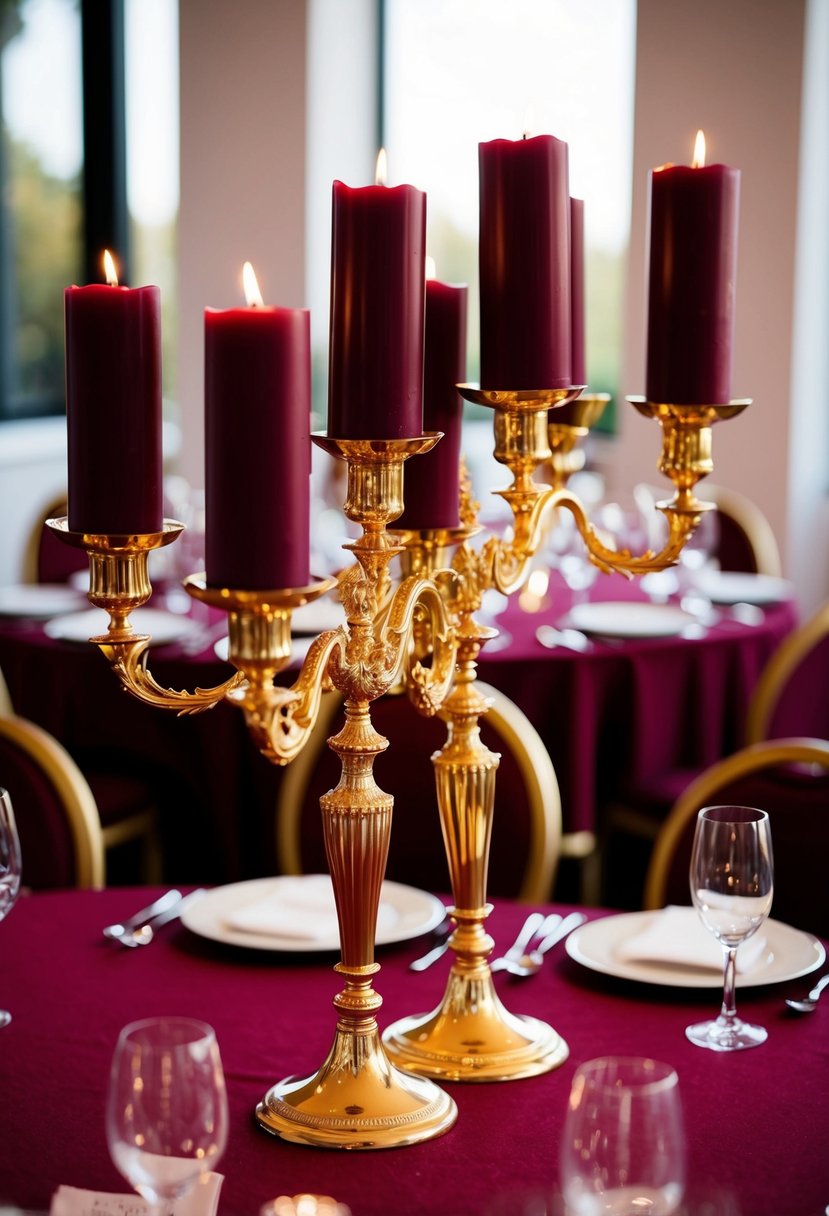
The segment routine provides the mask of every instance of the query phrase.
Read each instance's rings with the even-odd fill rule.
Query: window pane
[[[179,201],[178,0],[125,0],[125,20],[127,164],[127,192],[131,226],[133,284],[154,284],[160,287],[162,311],[162,370],[165,399],[175,399],[177,334],[176,231]]]
[[[0,334],[2,343],[0,417],[21,417],[60,412],[63,408],[64,350],[63,293],[66,284],[78,281],[81,267],[82,217],[81,182],[82,156],[81,61],[80,19],[76,0],[23,0],[2,6],[1,61],[3,146],[0,164],[3,180]]]
[[[591,391],[616,392],[621,354],[622,271],[630,224],[635,36],[635,0],[420,0],[386,0],[386,143],[391,183],[409,181],[428,192],[428,251],[436,259],[438,278],[470,284],[468,379],[478,380],[479,344],[477,250],[478,218],[478,143],[497,138],[519,139],[527,124],[534,133],[551,133],[569,143],[570,193],[585,200],[588,381]]]

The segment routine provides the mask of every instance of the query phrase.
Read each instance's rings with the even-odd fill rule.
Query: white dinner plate
[[[596,601],[573,606],[561,623],[563,626],[602,636],[628,639],[669,637],[679,635],[687,628],[696,624],[695,618],[689,613],[674,605],[631,601]]]
[[[292,638],[291,645],[291,662],[301,664],[314,640],[314,635],[306,635],[298,638]],[[213,649],[217,658],[224,662],[228,662],[229,654],[229,637],[225,636],[216,641]]]
[[[330,593],[314,601],[294,609],[292,613],[291,625],[292,633],[316,635],[324,631],[334,629],[345,623],[345,615],[343,605]]]
[[[199,629],[199,625],[185,616],[148,608],[139,608],[131,613],[130,620],[136,633],[151,634],[151,645],[164,645],[179,639]],[[87,643],[90,637],[106,634],[110,616],[101,609],[91,608],[85,611],[74,613],[48,621],[43,630],[52,639]]]
[[[75,587],[65,584],[24,584],[0,587],[0,616],[26,618],[33,620],[45,620],[62,614],[74,612],[88,601],[85,594]]]
[[[625,959],[618,952],[623,942],[643,931],[659,911],[646,911],[620,914],[590,921],[566,938],[566,949],[571,958],[589,969],[620,978],[667,986],[690,988],[721,988],[723,971],[672,963]],[[821,942],[812,935],[769,918],[761,928],[768,942],[764,955],[747,973],[738,976],[738,988],[784,982],[804,975],[821,966],[827,955]]]
[[[336,924],[330,876],[306,875],[255,879],[215,888],[183,911],[182,923],[195,934],[222,943],[263,950],[294,952],[312,952],[338,950],[340,943]],[[382,884],[376,943],[381,945],[404,941],[421,935],[436,927],[444,918],[446,910],[442,902],[431,894],[399,883],[386,881]],[[247,930],[233,924],[234,917],[243,920],[246,910],[257,910],[273,899],[275,917],[282,921],[290,909],[294,909],[295,932],[268,932],[261,928]],[[318,913],[320,885],[327,880],[332,917],[327,927],[317,920],[314,931],[302,936],[301,921],[304,885],[309,894],[308,907]]]
[[[794,593],[793,585],[785,579],[760,574],[724,571],[713,569],[704,569],[697,572],[694,578],[694,588],[714,604],[729,605],[744,603],[759,605],[779,603],[793,597]]]

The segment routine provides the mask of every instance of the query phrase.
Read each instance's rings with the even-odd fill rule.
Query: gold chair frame
[[[100,889],[105,885],[105,856],[104,839],[97,805],[91,790],[82,772],[64,747],[48,732],[28,720],[15,715],[0,716],[0,735],[8,739],[36,763],[53,786],[65,810],[75,851],[76,887]]]
[[[747,712],[745,737],[748,744],[756,743],[767,739],[772,716],[782,693],[789,679],[811,651],[829,631],[829,603],[822,606],[811,618],[788,635],[779,645],[764,667],[754,691]]]
[[[56,494],[37,515],[31,527],[27,537],[22,558],[22,581],[26,584],[39,583],[38,563],[42,536],[46,520],[67,514],[67,495],[64,489],[60,494]]]
[[[829,742],[807,738],[786,738],[755,743],[714,764],[692,782],[676,801],[656,840],[646,876],[643,905],[647,911],[665,907],[668,879],[672,861],[689,825],[702,806],[715,804],[717,792],[731,782],[758,772],[785,764],[795,764],[817,766],[829,772]]]
[[[747,537],[755,556],[758,573],[775,577],[782,577],[782,562],[778,543],[768,519],[753,501],[738,491],[705,482],[705,498],[715,503],[718,511],[734,520]]]
[[[562,816],[559,786],[549,754],[540,736],[524,713],[500,690],[479,681],[476,685],[491,704],[485,720],[515,758],[526,789],[529,815],[529,836],[527,864],[517,898],[519,902],[540,903],[550,899],[561,851],[562,833]],[[277,857],[281,873],[298,874],[302,872],[300,843],[301,821],[306,791],[327,738],[333,732],[333,720],[343,705],[340,694],[332,692],[324,696],[316,724],[307,745],[284,773],[279,792],[276,811]],[[438,813],[435,798],[434,814]]]

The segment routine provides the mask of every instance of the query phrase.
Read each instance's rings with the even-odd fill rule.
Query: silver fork
[[[525,921],[513,945],[502,956],[490,961],[490,971],[510,970],[513,964],[523,956],[534,938],[546,936],[561,922],[560,914],[551,914],[545,917],[542,913],[535,912],[530,914]]]

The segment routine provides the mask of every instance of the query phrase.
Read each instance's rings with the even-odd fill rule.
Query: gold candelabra
[[[420,574],[405,579],[392,593],[388,564],[400,548],[387,534],[387,524],[402,514],[403,461],[432,447],[440,434],[397,440],[341,440],[315,435],[319,447],[348,462],[347,516],[362,527],[362,536],[348,546],[357,560],[338,582],[347,622],[316,637],[292,688],[276,687],[273,679],[290,660],[290,622],[293,609],[326,592],[337,580],[321,580],[305,588],[262,592],[209,587],[201,575],[184,580],[189,594],[228,611],[230,659],[238,672],[216,688],[189,692],[161,688],[147,669],[148,636],[134,633],[129,615],[152,595],[147,565],[148,552],[176,538],[182,526],[169,520],[158,534],[116,538],[69,532],[65,518],[48,522],[64,541],[87,550],[90,560],[90,601],[110,613],[108,632],[94,639],[124,686],[140,700],[183,713],[199,712],[227,698],[240,706],[262,751],[273,763],[287,764],[304,745],[316,720],[321,694],[328,682],[345,695],[345,723],[329,743],[342,762],[340,784],[321,799],[326,852],[332,879],[340,933],[341,961],[335,966],[345,985],[333,1000],[338,1017],[333,1045],[321,1067],[310,1078],[289,1078],[275,1085],[257,1106],[257,1119],[266,1130],[294,1142],[328,1147],[367,1148],[407,1145],[442,1134],[456,1121],[455,1101],[429,1080],[404,1073],[389,1063],[375,1018],[383,1000],[373,987],[376,919],[388,850],[393,799],[374,783],[373,760],[388,744],[371,724],[370,703],[403,678],[420,713],[435,713],[452,684],[456,645],[437,584]],[[411,645],[415,617],[428,623],[432,654],[429,665],[420,664]]]
[[[275,764],[288,764],[304,746],[316,721],[323,690],[333,685],[345,695],[344,725],[329,743],[342,762],[339,785],[321,798],[324,838],[339,923],[343,989],[333,998],[338,1020],[330,1052],[315,1074],[276,1083],[256,1108],[260,1125],[282,1138],[305,1144],[345,1148],[391,1147],[422,1141],[447,1131],[457,1117],[454,1101],[430,1079],[505,1080],[553,1069],[566,1059],[568,1046],[547,1023],[509,1013],[496,995],[487,959],[494,944],[483,928],[490,909],[485,898],[495,774],[500,759],[480,741],[479,722],[488,705],[476,685],[477,657],[493,632],[473,620],[484,592],[491,586],[508,595],[521,586],[542,537],[546,512],[557,506],[571,510],[591,559],[599,568],[634,575],[672,565],[708,505],[697,500],[693,487],[711,470],[711,424],[739,412],[748,402],[706,407],[634,404],[659,422],[664,436],[660,467],[676,485],[673,500],[659,504],[670,525],[664,551],[636,556],[607,548],[565,482],[578,461],[572,451],[600,405],[577,400],[579,388],[539,393],[482,390],[462,385],[463,396],[494,409],[495,455],[513,474],[513,485],[500,492],[514,515],[514,537],[508,542],[489,537],[479,550],[470,545],[478,525],[469,514],[458,530],[395,534],[388,527],[402,513],[404,460],[430,449],[441,436],[434,434],[399,440],[346,440],[314,435],[315,443],[349,466],[345,514],[362,529],[360,538],[348,545],[356,562],[338,579],[321,579],[301,588],[256,591],[209,586],[203,575],[188,576],[184,585],[192,597],[227,611],[232,677],[214,688],[179,691],[159,686],[146,665],[150,636],[134,632],[129,616],[152,596],[147,555],[178,537],[183,525],[166,519],[160,532],[129,537],[69,532],[66,518],[47,521],[62,540],[89,553],[91,602],[109,613],[107,633],[93,638],[128,691],[142,701],[183,714],[201,712],[226,699],[240,707],[261,751]],[[382,1001],[373,986],[376,920],[388,849],[393,799],[373,781],[373,760],[388,744],[371,724],[370,703],[401,683],[420,714],[441,714],[448,726],[446,744],[434,758],[441,821],[452,878],[455,958],[444,1000],[436,1012],[397,1022],[381,1040],[376,1017]],[[291,613],[338,583],[346,621],[316,637],[291,688],[277,686],[274,679],[290,662]],[[569,401],[578,405],[573,434],[556,432],[555,408]],[[552,485],[538,486],[532,473],[549,460]],[[399,553],[405,576],[394,588],[388,565]]]
[[[642,414],[657,419],[662,427],[662,453],[658,468],[675,484],[674,498],[658,505],[668,519],[669,535],[662,552],[637,555],[608,548],[588,519],[581,502],[565,487],[570,474],[583,465],[576,447],[608,403],[605,394],[576,398],[580,389],[544,393],[487,391],[467,385],[458,387],[465,399],[494,408],[495,457],[512,471],[513,485],[500,493],[512,510],[515,525],[510,541],[490,537],[478,552],[469,543],[477,528],[473,516],[467,515],[466,528],[452,532],[406,532],[399,535],[405,547],[404,571],[421,571],[441,583],[437,566],[455,546],[451,566],[457,580],[448,587],[448,605],[458,638],[458,671],[453,689],[439,712],[447,724],[447,741],[433,757],[439,811],[454,901],[450,913],[456,927],[449,944],[454,957],[443,999],[433,1011],[402,1018],[384,1031],[388,1054],[401,1066],[422,1075],[458,1081],[511,1080],[555,1069],[568,1058],[568,1046],[548,1023],[509,1012],[498,997],[487,960],[494,944],[483,927],[491,909],[485,900],[496,774],[499,758],[481,742],[479,724],[489,705],[476,685],[478,654],[494,632],[473,621],[484,592],[492,587],[509,596],[522,585],[541,540],[547,513],[557,506],[571,510],[591,560],[602,570],[632,576],[673,565],[709,505],[697,499],[694,486],[711,471],[711,425],[746,408],[747,400],[723,406],[662,406],[631,399]],[[549,487],[534,482],[534,471],[548,461]],[[556,422],[556,407],[568,404],[568,422]],[[428,639],[420,638],[421,649],[428,649]]]

